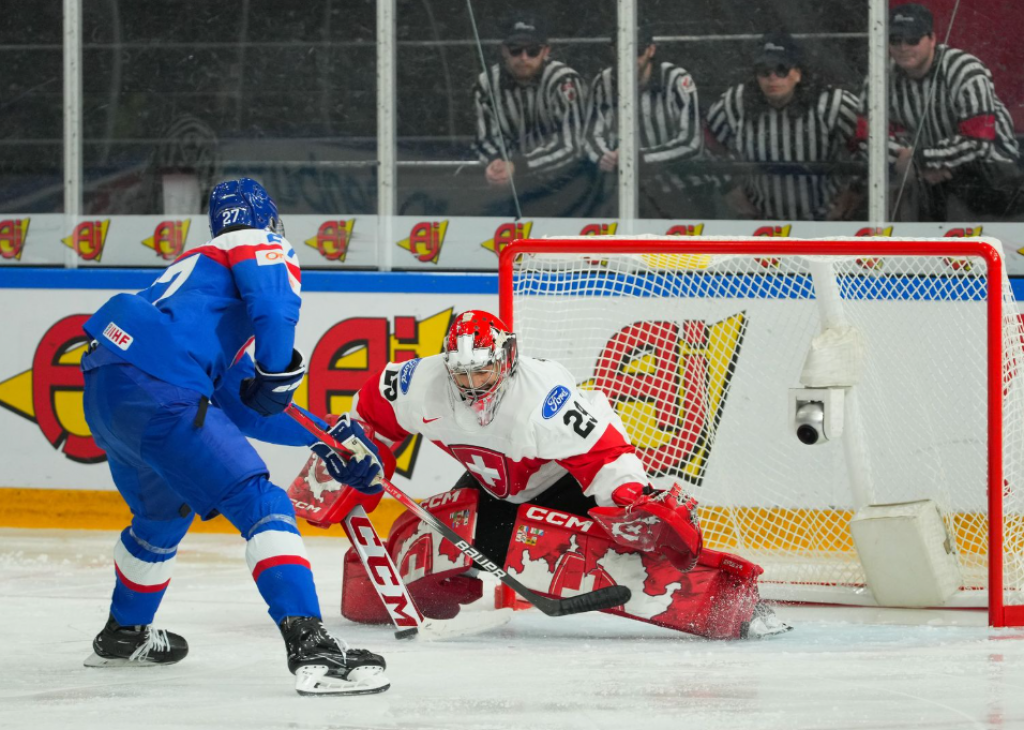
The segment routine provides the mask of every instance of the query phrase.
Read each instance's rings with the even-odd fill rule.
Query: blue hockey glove
[[[291,401],[295,390],[299,387],[305,374],[306,368],[304,357],[300,351],[293,349],[293,356],[287,372],[277,373],[267,373],[261,369],[258,362],[255,366],[255,376],[242,381],[240,387],[240,398],[243,403],[265,417],[282,413]]]
[[[383,490],[381,485],[374,482],[378,475],[383,473],[379,450],[372,440],[367,437],[362,427],[347,416],[343,416],[328,432],[332,437],[353,452],[353,456],[346,461],[325,443],[319,442],[312,445],[311,449],[324,463],[326,469],[333,479],[366,494],[376,494]]]

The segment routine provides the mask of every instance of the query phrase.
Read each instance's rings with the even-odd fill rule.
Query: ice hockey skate
[[[749,623],[745,623],[741,630],[741,638],[745,639],[756,640],[776,637],[790,631],[793,627],[785,623],[777,616],[772,608],[766,603],[762,601],[756,604],[753,615]]]
[[[127,666],[152,666],[176,664],[188,654],[188,643],[182,636],[163,630],[155,629],[148,625],[134,625],[122,626],[111,615],[103,629],[95,638],[93,642],[94,653],[84,661],[84,666],[97,668]]]
[[[383,692],[390,687],[390,682],[385,675],[386,664],[383,657],[363,649],[352,649],[329,634],[319,618],[311,617],[288,617],[282,621],[280,626],[287,648],[289,670],[296,675],[296,691],[301,695],[309,696],[326,695],[357,695]]]

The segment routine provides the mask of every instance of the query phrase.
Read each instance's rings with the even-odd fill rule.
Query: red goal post
[[[655,483],[682,482],[699,500],[707,544],[755,559],[764,565],[763,593],[781,600],[879,605],[987,606],[992,626],[1024,625],[1024,385],[1020,371],[1024,333],[1004,268],[1000,243],[991,239],[895,239],[878,237],[823,239],[594,236],[516,241],[501,252],[499,267],[500,315],[518,334],[522,354],[562,361],[583,387],[604,392],[619,413]],[[935,528],[941,534],[924,550],[923,571],[935,576],[916,599],[877,600],[908,579],[888,570],[898,556],[873,560],[852,532],[913,523],[915,539]],[[807,446],[794,435],[803,404],[827,413],[811,426],[832,436]],[[901,528],[885,537],[900,546],[908,535]]]

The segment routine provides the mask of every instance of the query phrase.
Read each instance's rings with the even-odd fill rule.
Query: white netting
[[[658,241],[636,240],[638,254],[607,254],[596,238],[591,253],[521,255],[513,271],[513,316],[522,354],[562,361],[583,386],[603,390],[615,405],[655,482],[684,480],[700,502],[706,543],[762,562],[768,585],[806,588],[788,597],[809,598],[824,589],[828,601],[864,597],[864,576],[847,525],[858,505],[842,440],[807,447],[796,439],[788,409],[788,389],[799,387],[811,340],[828,324],[855,328],[858,347],[825,348],[821,357],[846,357],[860,348],[862,363],[834,363],[842,378],[860,372],[850,403],[862,438],[853,481],[866,486],[866,502],[879,504],[931,499],[938,504],[958,555],[965,587],[959,598],[983,602],[987,578],[987,446],[986,263],[983,258],[951,259],[938,256],[753,256],[656,254]],[[1020,605],[1024,581],[1024,484],[1024,384],[1019,383],[1018,362],[1024,340],[1009,283],[1003,278],[1005,488],[1004,529],[1006,603]]]

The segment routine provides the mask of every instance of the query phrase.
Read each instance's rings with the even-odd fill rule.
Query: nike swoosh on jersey
[[[440,419],[442,417],[436,417],[428,419],[429,418],[423,417],[422,420],[424,424],[427,424]]]

